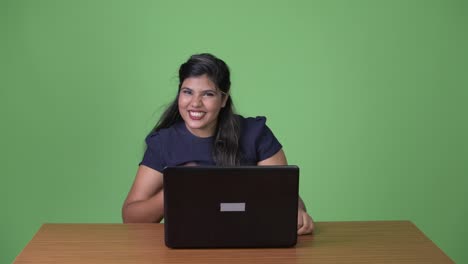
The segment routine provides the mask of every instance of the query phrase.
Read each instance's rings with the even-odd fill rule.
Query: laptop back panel
[[[298,194],[299,168],[295,166],[254,166],[244,167],[169,167],[164,170],[165,235],[166,245],[172,248],[206,248],[229,247],[286,247],[295,245],[297,238],[297,216]]]

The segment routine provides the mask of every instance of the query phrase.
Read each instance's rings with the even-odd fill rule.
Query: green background
[[[301,193],[315,221],[379,220],[411,220],[457,263],[468,263],[467,245],[468,129],[468,64],[468,3],[462,0],[334,1],[100,1],[0,0],[0,118],[1,122],[0,147],[0,263],[11,262],[37,231],[41,224],[47,222],[87,223],[92,222],[121,223],[120,209],[133,179],[144,148],[144,138],[176,92],[178,66],[194,53],[210,52],[225,60],[232,69],[232,94],[239,113],[248,116],[264,115],[268,117],[268,124],[282,143],[290,163],[301,166]]]

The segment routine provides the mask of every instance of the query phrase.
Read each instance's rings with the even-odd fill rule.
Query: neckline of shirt
[[[193,138],[197,140],[204,141],[212,141],[214,138],[214,136],[206,137],[199,137],[195,135],[191,132],[188,129],[185,124],[185,122],[181,121],[177,123],[176,122],[175,129],[178,131],[184,134],[186,134]]]

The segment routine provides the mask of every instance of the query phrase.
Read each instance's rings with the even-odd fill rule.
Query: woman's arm
[[[164,216],[163,189],[163,177],[162,173],[143,165],[140,165],[134,182],[122,207],[122,217],[124,223],[145,223],[160,222]]]
[[[313,220],[311,216],[306,212],[306,208],[303,201],[299,196],[298,213],[298,227],[297,233],[298,235],[309,234],[313,232],[314,226]],[[287,165],[287,160],[283,150],[282,149],[271,157],[261,161],[256,164],[260,166],[269,165]]]

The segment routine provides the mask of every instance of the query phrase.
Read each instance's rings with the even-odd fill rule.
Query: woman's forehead
[[[199,76],[189,77],[184,80],[181,86],[181,88],[187,88],[195,90],[217,90],[217,89],[216,85],[205,75],[201,75],[203,76]]]

